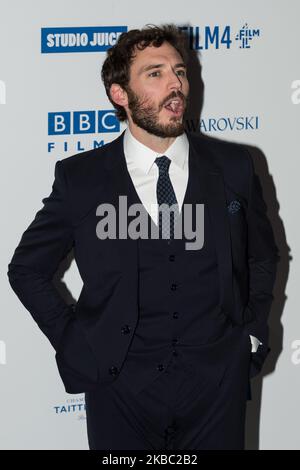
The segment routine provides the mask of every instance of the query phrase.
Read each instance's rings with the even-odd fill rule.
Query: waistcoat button
[[[118,372],[118,368],[114,366],[112,366],[111,368],[110,366],[109,373],[112,375],[117,375],[119,371]]]

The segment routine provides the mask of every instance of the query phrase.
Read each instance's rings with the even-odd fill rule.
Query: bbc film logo
[[[120,123],[116,116],[115,110],[110,109],[108,110],[99,110],[77,111],[51,112],[48,113],[48,135],[66,135],[75,134],[116,133],[120,131]]]
[[[0,104],[1,104],[5,105],[6,103],[6,85],[4,81],[2,80],[0,80]]]
[[[61,140],[60,136],[66,137],[76,135],[82,136],[86,135],[89,141],[88,145],[94,149],[101,147],[106,144],[103,138],[97,139],[97,136],[120,132],[120,122],[116,116],[116,112],[113,108],[106,110],[90,110],[74,111],[48,112],[48,135],[54,139],[48,142],[48,153],[62,152],[66,153],[75,147],[75,152],[81,152],[86,150],[86,142],[84,143],[80,140],[76,142],[75,141]],[[93,134],[95,137],[91,142],[89,138]]]
[[[291,89],[293,90],[291,96],[291,100],[294,105],[296,105],[300,104],[300,80],[295,80],[292,82]]]

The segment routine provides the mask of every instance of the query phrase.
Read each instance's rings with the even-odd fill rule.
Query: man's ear
[[[122,88],[119,84],[113,83],[110,88],[110,95],[112,100],[117,104],[124,107],[128,105],[128,99],[126,91]]]

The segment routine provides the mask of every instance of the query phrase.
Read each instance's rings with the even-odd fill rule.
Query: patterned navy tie
[[[179,215],[179,209],[178,204],[174,190],[169,175],[169,168],[171,161],[167,156],[156,157],[155,162],[159,169],[159,175],[157,185],[157,201],[159,206],[162,204],[167,204],[169,207],[176,203],[175,210],[176,211],[170,210],[170,227],[169,224],[169,219],[167,214],[162,215],[163,210],[159,208],[159,236],[165,239],[174,239],[174,225]]]

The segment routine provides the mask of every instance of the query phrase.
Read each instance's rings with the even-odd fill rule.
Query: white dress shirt
[[[127,166],[129,173],[138,195],[145,208],[156,225],[158,225],[158,207],[156,190],[159,173],[159,169],[154,160],[163,155],[167,156],[171,161],[169,169],[169,176],[174,189],[180,211],[182,210],[182,206],[187,186],[189,174],[189,167],[188,163],[189,155],[189,142],[185,133],[177,137],[168,149],[163,153],[157,153],[137,140],[132,134],[128,126],[124,135],[124,152]],[[256,352],[259,344],[262,344],[258,339],[250,335],[252,346],[252,352]]]
[[[159,173],[159,169],[155,161],[156,158],[164,155],[168,157],[171,161],[169,169],[169,176],[174,189],[180,212],[182,207],[187,186],[188,178],[188,169],[189,143],[185,133],[176,138],[172,145],[163,153],[158,153],[154,151],[140,142],[133,136],[128,127],[125,132],[124,139],[124,151],[128,170],[139,197],[144,206],[156,225],[158,224],[158,208],[156,190]]]

